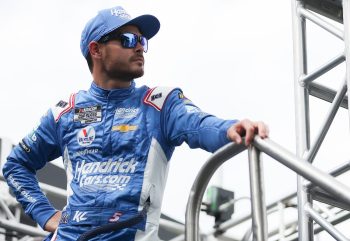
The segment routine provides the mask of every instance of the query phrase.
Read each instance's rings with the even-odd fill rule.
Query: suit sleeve
[[[40,123],[32,132],[22,139],[18,145],[14,147],[14,148],[8,157],[3,169],[3,174],[9,186],[16,196],[17,201],[21,203],[26,214],[32,217],[42,227],[44,227],[47,221],[56,211],[45,196],[40,189],[36,175],[36,170],[43,168],[46,163],[59,157],[61,152],[58,144],[58,140],[56,130],[56,125],[51,111],[48,111],[47,114],[42,117]]]
[[[210,152],[214,152],[221,147],[230,142],[227,136],[227,129],[233,124],[237,122],[237,120],[223,120],[212,115],[202,111],[188,99],[183,94],[180,89],[175,89],[170,93],[162,110],[162,127],[165,137],[170,144],[174,146],[178,146],[185,142],[192,148],[201,148]]]

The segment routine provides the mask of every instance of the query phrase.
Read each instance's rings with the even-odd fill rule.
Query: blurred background
[[[135,0],[131,1],[61,0],[1,0],[0,5],[0,65],[1,70],[0,93],[0,137],[8,143],[17,144],[36,124],[48,108],[73,92],[89,88],[92,79],[85,60],[80,51],[80,36],[85,24],[100,9],[121,5],[133,16],[149,13],[155,15],[161,22],[161,30],[149,43],[149,51],[145,55],[145,75],[136,81],[137,85],[160,86],[179,86],[185,95],[204,111],[226,119],[244,119],[261,120],[269,125],[271,139],[295,154],[295,122],[293,68],[292,10],[290,1],[271,0],[267,1],[205,0],[149,1]],[[186,206],[190,189],[198,171],[211,154],[201,150],[192,150],[184,145],[176,149],[171,161],[168,180],[163,201],[162,213],[184,223]],[[340,109],[330,130],[315,160],[314,165],[327,172],[334,167],[347,161],[349,156],[349,120],[347,110]],[[249,184],[247,152],[243,153],[223,165],[211,181],[211,185],[216,185],[235,192],[235,198],[249,197]],[[267,156],[263,155],[267,204],[274,202],[296,191],[296,175],[292,172]],[[310,69],[315,68],[344,50],[342,42],[310,23],[308,27],[308,48]],[[310,98],[311,137],[315,136],[329,107],[327,103]],[[319,81],[337,89],[345,73],[345,65],[341,65]],[[244,199],[236,204],[233,218],[241,217],[250,213],[250,202]],[[200,219],[202,230],[210,230],[214,223],[213,218],[203,214]],[[62,159],[54,160],[55,165],[62,166]],[[1,157],[3,162],[7,153],[3,150]]]

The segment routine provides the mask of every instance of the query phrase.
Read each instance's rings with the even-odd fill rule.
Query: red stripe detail
[[[57,122],[58,122],[62,115],[68,112],[73,108],[74,108],[75,104],[75,94],[71,94],[69,101],[69,103],[68,107],[61,112],[55,120]]]
[[[156,87],[154,88],[149,90],[144,99],[144,103],[152,106],[158,110],[160,111],[161,109],[157,106],[148,100],[148,99],[155,89]]]

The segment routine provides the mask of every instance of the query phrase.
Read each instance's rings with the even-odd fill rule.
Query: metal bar
[[[310,215],[310,217],[326,230],[329,234],[337,240],[344,241],[349,241],[349,239],[348,239],[336,229],[335,229],[333,225],[332,225],[317,212],[309,205],[307,205],[304,207],[306,212]]]
[[[162,228],[171,232],[179,235],[184,233],[185,229],[185,226],[182,224],[177,223],[172,221],[161,218],[159,222],[159,226]]]
[[[186,235],[183,234],[179,235],[175,237],[168,241],[185,241],[185,236]]]
[[[273,212],[278,210],[278,205],[279,203],[288,204],[289,201],[297,196],[297,192],[293,192],[295,193],[290,194],[279,200],[268,205],[267,206],[267,213],[269,214]],[[251,216],[250,214],[242,217],[236,220],[229,220],[221,224],[218,228],[219,230],[223,230],[223,231],[227,230],[248,220],[252,217]],[[335,177],[340,175],[350,170],[350,161],[349,161],[337,167],[328,173],[330,174],[330,175]],[[311,183],[307,185],[307,188],[310,189],[310,192],[313,193],[313,188],[315,188],[319,189],[319,187],[317,187],[312,183]],[[339,202],[338,206],[339,205],[345,206],[346,205]]]
[[[305,9],[306,8],[299,8],[298,11],[302,16],[314,23],[322,28],[335,36],[340,39],[343,40],[343,31],[337,27],[319,17],[315,14],[310,11]]]
[[[338,181],[333,177],[328,174],[321,171],[316,168],[309,163],[304,161],[300,158],[296,157],[290,152],[272,141],[268,139],[263,140],[257,136],[254,139],[253,145],[270,156],[289,168],[313,182],[329,193],[333,195],[341,201],[350,204],[350,189],[342,183]],[[189,197],[186,212],[186,224],[185,236],[187,241],[199,241],[199,216],[200,208],[205,189],[214,173],[220,165],[224,163],[225,161],[243,151],[245,148],[244,144],[238,145],[231,143],[223,147],[213,154],[203,166],[199,172],[193,185]]]
[[[0,198],[0,205],[1,207],[4,211],[8,219],[12,220],[16,220],[15,216],[13,214],[4,201]]]
[[[330,175],[334,177],[340,176],[341,175],[350,170],[350,161],[348,161],[344,163],[330,171],[329,174]],[[317,187],[312,183],[311,183],[309,184],[308,184],[307,188],[310,189]]]
[[[284,235],[286,227],[285,220],[284,221],[285,211],[284,213],[285,208],[285,204],[281,202],[279,202],[277,206],[279,210],[279,229],[278,227],[279,239],[280,241],[284,241],[285,239],[285,235]]]
[[[333,59],[328,62],[324,65],[316,69],[312,72],[306,75],[301,77],[300,80],[301,84],[304,86],[308,84],[322,75],[326,73],[334,68],[340,64],[345,61],[345,57],[344,53],[341,53]]]
[[[243,217],[236,220],[229,220],[223,223],[218,227],[215,229],[211,230],[211,231],[206,233],[207,235],[208,236],[213,235],[219,231],[225,231],[248,220],[252,218],[252,217],[249,213],[249,215]],[[268,215],[274,212],[278,211],[278,207],[277,206],[273,206],[266,210],[267,214]]]
[[[38,228],[37,228],[23,224],[16,222],[4,219],[0,219],[0,227],[4,227],[3,228],[15,231],[29,235],[34,236],[46,237],[49,233]]]
[[[307,191],[304,184],[305,179],[302,176],[298,175],[297,178],[297,190],[298,196],[297,194],[298,205],[297,207],[298,211],[298,223],[299,237],[299,241],[313,241],[314,239],[313,228],[314,230],[313,222],[306,214],[306,213],[303,207],[304,205],[313,203],[312,202],[312,198],[310,194]]]
[[[268,139],[263,140],[257,136],[255,136],[253,144],[261,151],[265,153],[302,176],[314,183],[329,193],[333,195],[346,203],[350,204],[350,188],[337,180],[333,177],[326,173],[316,168],[309,163],[304,161],[300,158],[296,157],[290,152],[272,141]]]
[[[242,239],[240,240],[243,241],[250,241],[251,235],[252,237],[252,228],[250,227],[245,233]],[[255,241],[255,239],[253,240]]]
[[[344,33],[344,40],[345,48],[346,68],[346,78],[348,82],[347,82],[349,87],[350,85],[350,1],[348,0],[343,0],[343,13]],[[349,117],[350,115],[350,109],[349,111]]]
[[[314,200],[331,205],[332,206],[336,207],[350,211],[350,205],[342,202],[338,200],[328,193],[326,192],[322,189],[318,187],[317,187],[310,189],[310,193],[312,196]]]
[[[308,87],[309,91],[309,94],[313,96],[328,102],[332,103],[334,99],[337,92],[334,90],[320,84],[316,83],[310,83]],[[341,104],[341,107],[348,109],[348,96],[346,95],[343,100]]]
[[[249,158],[250,185],[251,193],[252,222],[253,238],[254,241],[266,241],[268,236],[267,229],[267,220],[265,200],[265,196],[264,183],[262,169],[262,164],[260,161],[259,156],[260,152],[254,146],[250,146],[248,150]]]
[[[346,211],[340,211],[342,212],[336,215],[338,216],[330,218],[328,221],[334,226],[344,221],[349,219],[350,217],[350,212]],[[297,241],[298,239],[298,234],[296,233],[294,233],[287,237],[289,238],[285,240],[292,241]],[[317,234],[325,230],[324,229],[324,228],[320,226],[317,223],[317,227],[315,224],[315,227],[314,234]]]
[[[185,224],[186,226],[185,233],[185,237],[187,241],[199,241],[199,225],[198,220],[199,218],[200,208],[205,190],[212,176],[222,163],[223,163],[235,155],[245,150],[246,148],[243,144],[239,145],[233,144],[231,143],[221,148],[212,155],[203,166],[199,172],[191,189],[187,205],[186,212],[186,220]]]
[[[348,161],[330,171],[329,174],[335,177],[341,175],[350,170],[350,161]]]
[[[305,157],[304,159],[308,162],[312,163],[329,129],[343,99],[347,91],[346,80],[344,80],[339,90],[336,95],[334,100],[326,117],[327,117],[325,121],[321,127],[320,130],[315,139],[315,141],[308,152],[307,152]]]
[[[301,16],[300,12],[302,12],[303,6],[302,2],[299,0],[292,0],[292,14],[293,36],[294,79],[295,97],[295,108],[296,142],[296,153],[298,157],[302,157],[303,153],[309,149],[310,143],[310,129],[309,106],[309,94],[307,89],[300,85],[299,78],[307,74],[307,62],[306,39],[306,23],[305,18]],[[298,210],[298,219],[299,237],[300,241],[308,240],[309,241],[313,241],[313,223],[306,214],[303,208],[303,206],[311,201],[309,196],[306,192],[304,185],[304,179],[299,175],[297,176]]]
[[[288,239],[288,234],[284,233],[291,230],[296,231],[297,224],[297,220],[293,221],[292,221],[284,223],[284,231],[283,240],[279,234],[278,236],[276,235],[280,233],[280,231],[278,227],[274,229],[270,230],[269,235],[269,240],[273,240],[284,241]],[[272,236],[277,236],[273,239],[271,239]]]
[[[330,195],[323,190],[316,186],[312,183],[307,184],[307,189],[310,189],[310,192],[315,200],[316,200],[344,209],[348,209],[346,208],[349,206],[338,200],[334,200],[334,197]],[[250,214],[241,217],[235,220],[229,220],[221,224],[217,229],[223,231],[225,231],[231,228],[241,224],[247,221],[251,218]],[[290,200],[296,197],[297,193],[296,192],[286,196],[278,201],[271,203],[267,206],[267,215],[279,210],[278,209],[278,203],[282,203],[288,207]],[[335,177],[345,173],[350,170],[350,161],[345,163],[344,163],[329,172],[330,175]],[[324,195],[322,194],[329,196],[329,200],[323,199],[317,195]],[[269,232],[269,236],[276,234],[277,231],[273,232]],[[209,233],[212,234],[216,232],[216,228]],[[293,225],[290,223],[285,226]]]
[[[239,198],[230,200],[230,201],[219,206],[218,210],[220,211],[218,212],[225,212],[225,211],[233,206],[235,206],[233,205],[239,201],[244,200],[249,200],[249,201],[251,200],[250,197],[241,197]]]

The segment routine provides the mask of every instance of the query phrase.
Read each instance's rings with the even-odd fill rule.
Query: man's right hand
[[[59,224],[61,217],[62,213],[61,211],[57,211],[47,222],[44,227],[44,230],[50,232],[55,232],[55,231],[57,228]]]

